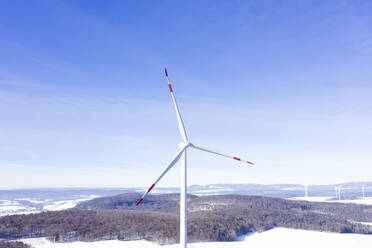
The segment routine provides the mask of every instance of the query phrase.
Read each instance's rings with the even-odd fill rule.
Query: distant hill
[[[109,197],[98,198],[78,204],[76,208],[71,210],[45,212],[36,214],[5,216],[0,218],[0,238],[16,238],[44,236],[53,241],[61,242],[81,240],[86,241],[92,241],[112,239],[127,240],[144,239],[163,244],[176,243],[179,238],[178,194],[149,195],[140,206],[135,207],[135,202],[141,194],[127,193]],[[372,206],[334,203],[318,203],[257,196],[233,195],[198,196],[189,195],[189,211],[188,234],[189,242],[210,241],[229,241],[236,240],[238,236],[253,231],[261,232],[274,227],[281,227],[342,233],[349,233],[372,234],[372,227],[358,223],[361,222],[372,222]]]
[[[0,216],[15,214],[25,214],[53,210],[60,210],[74,207],[77,203],[97,197],[110,196],[123,193],[143,193],[145,188],[52,188],[50,189],[28,189],[6,190],[0,190]],[[213,184],[209,185],[193,185],[188,187],[188,192],[193,195],[201,196],[212,195],[236,194],[243,195],[252,195],[284,198],[303,197],[305,189],[303,185],[295,184],[274,184],[270,185],[256,184]],[[334,185],[308,185],[308,192],[310,197],[325,197],[331,200],[335,200],[335,186],[341,186],[341,200],[350,200],[361,199],[362,195],[362,184],[365,188],[365,197],[372,197],[372,182],[355,182],[353,183],[346,183]],[[175,193],[179,193],[179,188],[155,188],[152,193],[162,194]]]
[[[156,195],[149,194],[142,202],[139,206],[136,206],[136,203],[141,195],[138,193],[125,193],[113,196],[102,197],[87,201],[79,203],[74,209],[87,210],[117,210],[121,209],[130,210],[143,210],[150,211],[173,212],[177,212],[179,208],[179,204],[180,198],[179,194],[154,194]],[[198,198],[197,196],[193,195],[188,195],[188,199],[190,200]]]
[[[199,196],[188,194],[188,212],[200,212],[220,210],[235,208],[239,208],[243,209],[248,207],[256,209],[274,210],[272,209],[285,210],[301,208],[303,210],[318,212],[320,211],[325,214],[337,214],[350,220],[359,221],[372,222],[372,206],[329,202],[314,202],[289,200],[278,198],[256,196],[238,195],[219,195]],[[97,198],[79,203],[75,208],[81,210],[129,210],[152,211],[171,213],[177,213],[179,210],[179,194],[157,194],[149,195],[143,200],[139,206],[134,205],[141,195],[138,193],[125,193],[117,195]],[[271,204],[267,206],[263,203],[269,201]]]

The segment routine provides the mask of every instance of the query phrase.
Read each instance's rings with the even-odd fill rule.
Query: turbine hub
[[[178,144],[178,148],[180,148],[180,149],[184,147],[186,148],[192,145],[189,141],[186,141],[182,142]]]

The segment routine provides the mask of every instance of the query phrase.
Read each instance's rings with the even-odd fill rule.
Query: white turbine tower
[[[336,200],[341,200],[341,185],[335,187],[336,195]]]
[[[341,199],[341,191],[342,187],[341,184],[338,188],[338,195],[340,201]]]
[[[181,135],[183,139],[183,142],[179,144],[179,150],[168,164],[164,170],[160,175],[155,181],[141,197],[137,202],[136,205],[140,204],[146,196],[155,186],[161,179],[174,165],[181,157],[181,167],[180,204],[180,248],[187,248],[187,177],[186,156],[186,152],[187,148],[195,148],[199,150],[219,155],[239,161],[247,163],[253,165],[254,163],[247,161],[243,160],[240,158],[211,150],[207,148],[197,145],[192,144],[188,139],[186,133],[184,126],[177,104],[173,91],[172,87],[169,80],[167,71],[165,68],[165,76],[166,76],[173,103],[175,109],[178,122],[178,127]]]

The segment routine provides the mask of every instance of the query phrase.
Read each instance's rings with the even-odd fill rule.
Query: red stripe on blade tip
[[[168,76],[167,69],[165,67],[165,74],[167,78]]]
[[[141,198],[137,201],[136,206],[137,206],[142,202],[143,198]]]
[[[254,163],[249,161],[245,161],[249,164],[255,165],[254,164]]]
[[[171,92],[173,92],[171,85],[172,84],[168,84],[170,91]]]
[[[237,157],[233,157],[233,159],[240,161],[241,159]]]
[[[155,185],[156,184],[154,184],[150,186],[148,190],[149,193],[153,188]]]

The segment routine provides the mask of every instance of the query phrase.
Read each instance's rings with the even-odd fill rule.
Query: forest
[[[74,209],[59,211],[44,212],[35,214],[5,216],[0,218],[0,238],[6,239],[13,238],[38,237],[43,236],[54,242],[107,240],[111,239],[128,240],[144,239],[161,244],[171,244],[179,241],[179,213],[178,209],[179,195],[175,194],[152,195],[144,200],[140,206],[136,207],[135,203],[139,195],[135,193],[128,193],[110,197],[104,197],[81,203]],[[276,227],[280,227],[342,233],[349,233],[372,234],[372,227],[357,222],[372,222],[372,206],[334,203],[318,203],[257,196],[230,195],[198,196],[189,195],[188,200],[189,207],[188,232],[188,242],[215,241],[234,241],[240,235],[250,232],[261,232]]]

